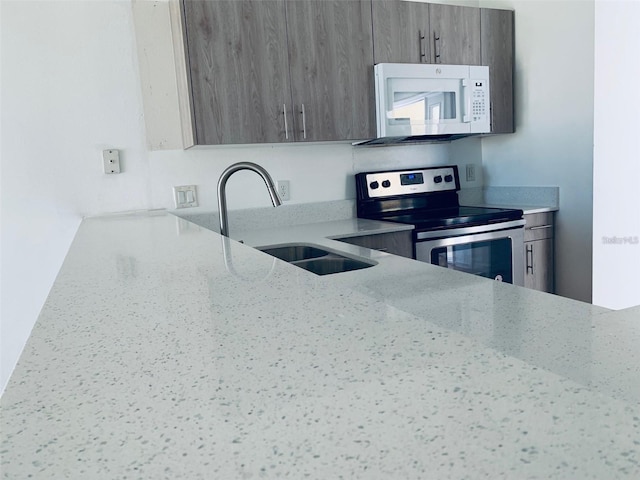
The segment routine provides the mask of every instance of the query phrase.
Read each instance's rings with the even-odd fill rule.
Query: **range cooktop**
[[[425,210],[418,210],[413,212],[403,213],[396,215],[385,215],[377,218],[381,220],[414,225],[416,229],[427,230],[442,228],[482,225],[521,219],[523,214],[521,210],[467,206],[458,206],[449,208]]]
[[[374,219],[415,225],[416,230],[430,230],[497,223],[522,219],[523,210],[459,205],[457,192],[460,188],[457,166],[453,166],[420,168],[412,170],[398,170],[363,173],[356,174],[357,201],[358,217]]]

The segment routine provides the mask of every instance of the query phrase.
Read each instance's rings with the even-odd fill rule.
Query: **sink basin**
[[[318,275],[325,275],[357,270],[372,267],[378,263],[373,261],[348,257],[311,245],[293,244],[295,245],[288,245],[258,248],[258,250],[311,272]]]
[[[373,267],[373,264],[362,261],[344,257],[330,256],[316,259],[308,260],[294,263],[295,265],[318,275],[325,275]]]
[[[282,260],[289,262],[311,259],[328,255],[331,253],[319,248],[307,245],[289,245],[285,246],[280,246],[265,248],[258,248],[263,252]]]

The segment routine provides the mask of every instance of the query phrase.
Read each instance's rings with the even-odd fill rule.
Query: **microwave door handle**
[[[463,104],[464,112],[462,112],[462,119],[463,123],[470,123],[471,119],[469,114],[471,111],[471,95],[469,85],[469,79],[463,79],[462,82],[463,97],[464,99]]]

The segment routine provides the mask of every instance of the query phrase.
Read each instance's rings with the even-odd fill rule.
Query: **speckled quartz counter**
[[[370,224],[333,222],[289,229],[287,240],[312,241],[378,262],[370,269],[319,277],[174,216],[158,214],[84,219],[2,400],[2,473],[5,478],[151,479],[312,478],[439,478],[638,478],[640,474],[640,323],[635,310],[616,312],[326,239],[384,227]],[[247,233],[245,242],[281,242],[278,232]]]

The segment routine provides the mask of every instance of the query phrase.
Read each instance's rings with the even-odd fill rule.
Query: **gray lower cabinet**
[[[205,0],[199,1],[183,0],[183,20],[190,87],[190,95],[196,144],[201,145],[361,139],[375,136],[375,121],[373,75],[373,52],[371,26],[371,3],[366,0],[343,1],[335,0]]]
[[[412,231],[408,230],[399,232],[385,233],[336,239],[338,240],[347,243],[372,249],[382,251],[409,258],[414,258],[413,248]]]
[[[545,213],[529,214],[524,216],[526,221],[525,230],[525,287],[550,293],[554,293],[554,216],[553,212],[543,212]]]

